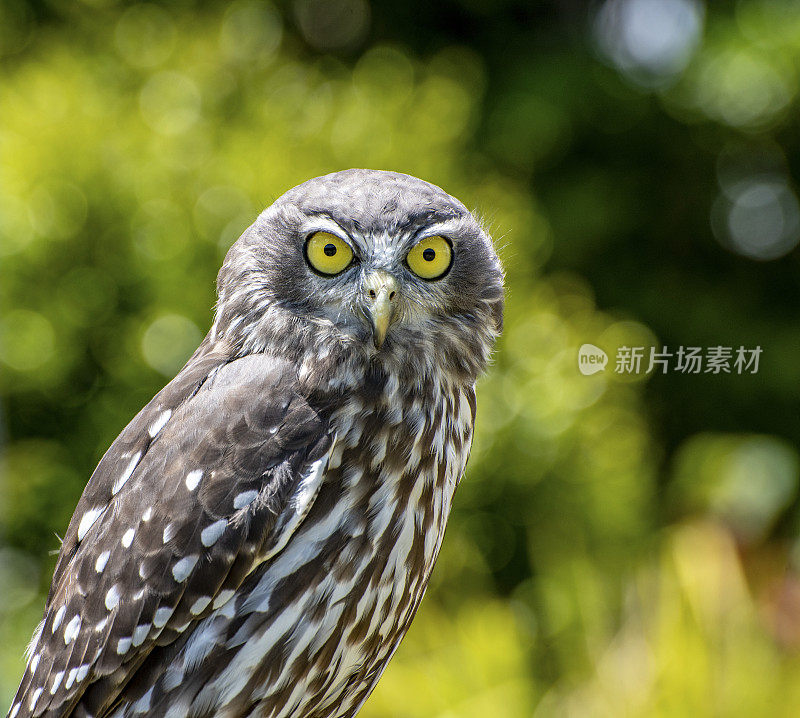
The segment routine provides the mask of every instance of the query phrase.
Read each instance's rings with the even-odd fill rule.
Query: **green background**
[[[800,5],[789,1],[610,0],[606,2],[482,0],[366,4],[366,0],[141,4],[96,0],[4,0],[0,8],[0,353],[3,447],[0,481],[0,703],[8,706],[23,668],[22,652],[40,616],[59,539],[93,466],[122,427],[180,367],[210,325],[215,275],[228,246],[273,198],[309,177],[352,166],[399,170],[435,182],[476,209],[495,238],[508,273],[507,325],[493,366],[480,384],[477,435],[432,584],[417,619],[362,715],[372,718],[606,716],[792,716],[800,714],[800,584],[798,251],[800,212],[793,178],[800,170]],[[617,374],[614,357],[621,346],[763,348],[758,373]],[[606,371],[583,377],[576,352],[588,342],[610,354]]]

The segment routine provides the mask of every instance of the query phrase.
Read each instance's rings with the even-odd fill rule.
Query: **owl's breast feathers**
[[[102,459],[85,490],[65,536],[45,612],[10,716],[201,715],[352,716],[365,700],[408,627],[423,594],[441,542],[454,490],[463,472],[471,440],[475,408],[473,387],[433,381],[404,386],[397,376],[379,369],[370,372],[368,384],[311,392],[299,380],[294,366],[265,354],[235,360],[199,351],[181,373],[127,426]]]

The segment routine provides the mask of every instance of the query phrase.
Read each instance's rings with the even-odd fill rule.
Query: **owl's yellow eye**
[[[452,260],[452,247],[448,240],[440,236],[431,236],[423,239],[411,249],[407,256],[407,263],[410,269],[419,277],[429,280],[436,279],[444,275],[450,267]]]
[[[308,239],[305,249],[307,260],[316,271],[326,275],[337,275],[349,266],[353,258],[352,249],[345,242],[335,235],[327,232],[317,232]]]

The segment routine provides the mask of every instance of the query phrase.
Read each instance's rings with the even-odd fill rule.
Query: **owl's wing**
[[[223,606],[255,565],[281,549],[314,502],[333,444],[325,422],[297,391],[295,371],[287,364],[269,356],[257,355],[199,369],[191,364],[174,380],[183,388],[167,387],[125,429],[97,466],[71,521],[60,554],[43,621],[35,637],[28,666],[9,716],[69,716],[79,701],[94,716],[106,709],[155,645],[167,645],[216,608]]]

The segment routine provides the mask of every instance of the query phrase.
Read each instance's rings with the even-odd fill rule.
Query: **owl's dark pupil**
[[[330,257],[335,255],[337,251],[336,245],[329,243],[324,246],[323,250],[325,255]]]
[[[431,248],[428,248],[423,251],[422,256],[425,261],[430,262],[434,260],[436,255],[435,250]]]

